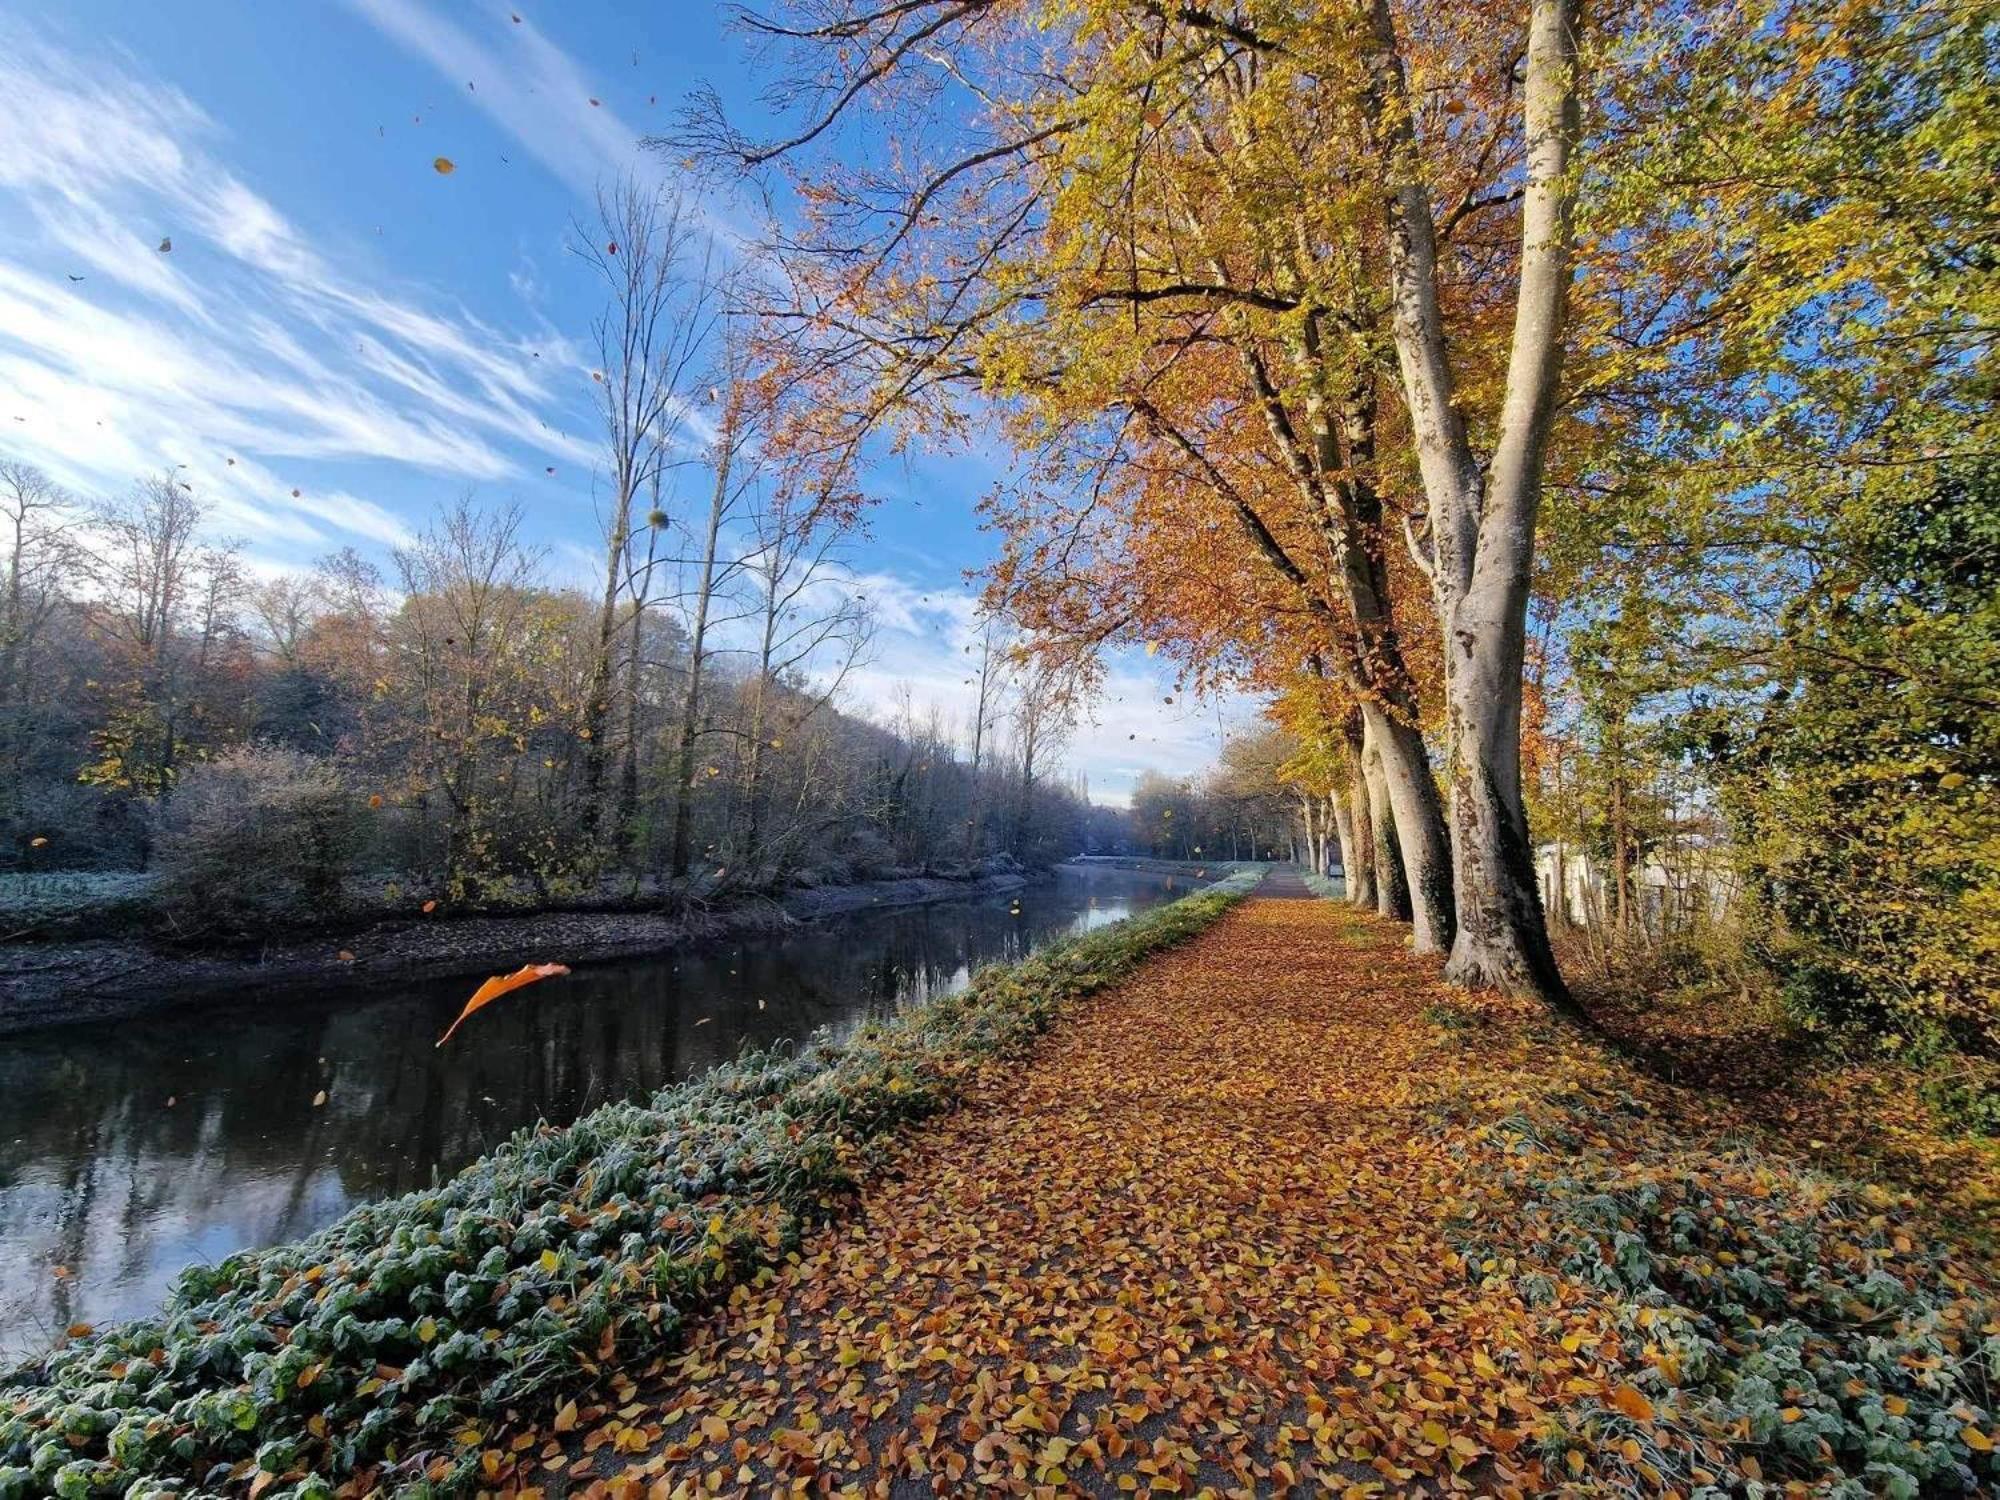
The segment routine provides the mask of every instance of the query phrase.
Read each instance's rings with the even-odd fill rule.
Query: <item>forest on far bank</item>
[[[166,473],[109,502],[85,503],[25,464],[0,465],[6,572],[0,619],[0,846],[31,928],[63,910],[83,916],[132,882],[64,877],[146,871],[145,923],[180,940],[238,936],[345,913],[530,908],[641,897],[658,906],[777,887],[972,870],[996,855],[1040,865],[1086,848],[1087,799],[1058,759],[1074,711],[1017,661],[1002,627],[986,628],[966,670],[981,676],[978,731],[906,702],[887,725],[842,707],[843,683],[868,650],[869,612],[840,569],[837,538],[746,510],[735,548],[703,526],[689,543],[660,513],[641,523],[652,595],[618,594],[608,645],[616,677],[599,724],[586,715],[600,636],[598,602],[548,582],[545,558],[521,540],[518,510],[466,501],[448,507],[382,571],[350,549],[306,572],[256,576],[205,520],[199,496]],[[595,762],[595,801],[582,789]]]

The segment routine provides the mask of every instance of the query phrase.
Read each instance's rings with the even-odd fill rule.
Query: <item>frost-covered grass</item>
[[[1045,950],[1017,966],[984,970],[966,990],[834,1042],[822,1034],[798,1050],[757,1053],[643,1101],[602,1107],[568,1127],[526,1130],[439,1188],[360,1208],[313,1237],[185,1271],[159,1317],[100,1331],[74,1330],[71,1343],[0,1387],[0,1497],[183,1493],[253,1483],[266,1498],[330,1495],[333,1484],[384,1465],[383,1487],[463,1486],[479,1449],[472,1437],[509,1409],[531,1412],[557,1389],[587,1384],[601,1363],[668,1345],[694,1310],[795,1247],[806,1227],[835,1210],[894,1131],[950,1106],[976,1069],[1019,1055],[1066,1005],[1125,976],[1149,955],[1207,927],[1256,882],[1250,874]]]
[[[0,872],[0,936],[50,924],[72,923],[85,918],[130,915],[144,908],[157,884],[156,876],[132,872]]]
[[[1312,870],[1301,870],[1301,877],[1306,886],[1316,895],[1324,899],[1342,901],[1346,900],[1346,887],[1344,878],[1336,879]]]

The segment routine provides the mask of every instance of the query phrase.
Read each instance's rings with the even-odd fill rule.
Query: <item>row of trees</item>
[[[309,571],[254,578],[235,549],[209,538],[199,497],[170,473],[112,504],[86,505],[23,464],[0,466],[0,516],[9,538],[0,624],[0,835],[9,865],[30,869],[146,866],[163,837],[169,867],[199,873],[202,892],[237,881],[245,919],[324,909],[350,871],[458,903],[593,898],[645,885],[665,895],[969,863],[1000,852],[1041,862],[1081,848],[1085,807],[1080,791],[1051,766],[1066,714],[1003,647],[977,727],[905,710],[888,726],[843,713],[835,698],[868,644],[869,617],[839,564],[837,538],[745,500],[741,527],[720,528],[704,505],[688,532],[657,511],[644,527],[648,572],[620,579],[607,637],[597,600],[547,583],[516,508],[454,503],[394,557],[391,577],[347,551]]]
[[[1147,0],[800,0],[777,15],[745,15],[801,115],[785,139],[747,139],[713,100],[695,100],[668,148],[735,169],[783,176],[805,219],[784,237],[773,319],[786,380],[814,396],[781,430],[804,485],[838,493],[871,432],[943,435],[997,416],[1029,459],[990,509],[1008,544],[992,586],[1055,659],[1140,641],[1180,663],[1187,687],[1245,684],[1276,694],[1322,839],[1344,846],[1357,893],[1403,915],[1453,980],[1568,1000],[1550,941],[1534,833],[1594,844],[1616,869],[1610,920],[1631,922],[1631,868],[1656,842],[1729,832],[1731,856],[1801,1007],[1877,1028],[1991,1046],[2000,973],[1993,402],[1993,30],[1975,10],[1925,1],[1759,0],[1585,12],[1575,1],[1154,4]],[[909,144],[893,158],[849,149],[862,132]]]

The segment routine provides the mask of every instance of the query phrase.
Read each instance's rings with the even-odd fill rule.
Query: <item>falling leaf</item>
[[[618,255],[618,245],[615,240],[607,243],[606,249],[608,254],[614,256]]]
[[[435,1045],[441,1048],[471,1015],[493,1001],[517,989],[551,977],[569,974],[568,966],[558,963],[528,964],[508,975],[490,977],[478,988],[458,1016]]]
[[[555,466],[547,466],[545,472],[552,477],[556,472]]]
[[[312,1101],[312,1105],[316,1108],[324,1106],[328,1100],[328,1094],[326,1090],[322,1089],[316,1093]]]
[[[368,802],[368,806],[372,809],[380,809],[384,804],[384,799],[381,794],[378,793],[369,795]]]
[[[434,898],[426,901],[422,904],[421,911],[427,914],[434,912],[438,904]]]
[[[588,101],[591,107],[600,107],[600,100],[592,96]]]
[[[434,170],[440,175],[449,175],[455,171],[455,163],[447,157],[439,156],[433,162]]]
[[[41,848],[46,846],[49,842],[47,836],[36,836],[30,840],[30,848]]]
[[[344,963],[351,963],[355,961],[355,954],[349,950],[342,949],[337,952],[337,961]]]
[[[159,253],[169,253],[172,249],[172,242],[170,237],[163,237],[159,243],[158,248]]]
[[[292,489],[291,494],[293,498],[301,498],[301,490],[296,487]]]

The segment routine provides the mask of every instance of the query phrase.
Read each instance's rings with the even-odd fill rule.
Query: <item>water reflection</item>
[[[1182,893],[1172,881],[1113,870],[1065,870],[1056,881],[1007,898],[843,917],[788,938],[660,959],[593,966],[490,1007],[441,1053],[433,1045],[470,988],[462,978],[406,985],[375,998],[284,992],[255,994],[146,1019],[0,1038],[0,1360],[37,1351],[70,1323],[112,1321],[148,1312],[183,1265],[311,1232],[356,1202],[428,1184],[538,1117],[565,1122],[593,1106],[699,1073],[742,1048],[854,1023],[962,986],[974,965],[1015,959],[1058,935],[1104,924]]]

